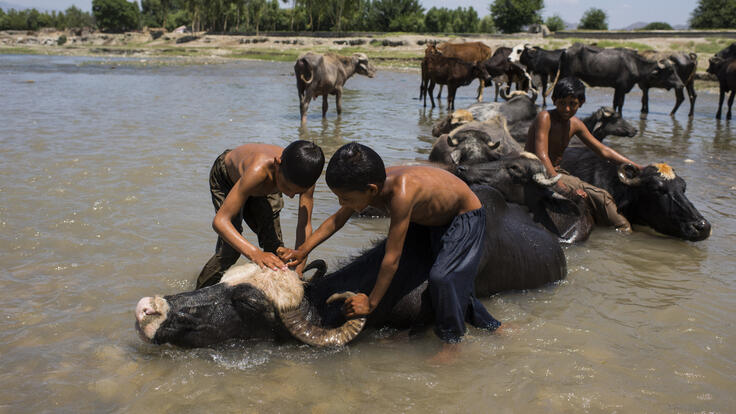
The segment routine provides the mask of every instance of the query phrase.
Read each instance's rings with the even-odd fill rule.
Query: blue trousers
[[[430,271],[428,287],[435,315],[435,332],[443,341],[452,343],[459,342],[466,331],[465,321],[479,328],[494,330],[502,324],[494,318],[490,314],[474,295],[474,282],[483,251],[486,217],[485,209],[481,208],[456,216],[448,226],[430,227],[432,242],[432,248],[436,258]]]

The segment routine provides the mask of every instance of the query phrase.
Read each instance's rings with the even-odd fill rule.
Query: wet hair
[[[578,78],[570,76],[561,79],[555,84],[552,96],[552,102],[553,101],[571,96],[578,99],[581,105],[585,102],[585,86]]]
[[[286,179],[296,185],[303,188],[310,188],[315,184],[321,173],[325,162],[324,154],[319,146],[311,142],[302,140],[298,140],[288,145],[282,152],[280,169]]]
[[[371,184],[382,185],[386,178],[385,167],[381,157],[372,149],[364,145],[354,142],[341,146],[331,158],[328,164],[325,177],[327,184],[331,189],[335,189],[347,191],[363,191]]]

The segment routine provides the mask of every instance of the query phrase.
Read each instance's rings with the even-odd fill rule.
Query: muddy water
[[[312,139],[330,155],[343,143],[356,140],[375,148],[390,165],[426,158],[431,145],[430,124],[445,113],[444,107],[425,112],[418,102],[418,74],[382,71],[373,79],[359,77],[349,80],[341,119],[334,114],[334,100],[326,122],[319,115],[320,101],[313,102],[307,127],[301,129],[291,64],[242,62],[214,65],[153,65],[149,62],[37,56],[0,56],[0,269],[2,314],[0,329],[0,412],[365,412],[542,412],[733,412],[736,402],[735,272],[736,214],[736,124],[712,120],[718,95],[701,90],[693,120],[683,107],[675,118],[668,117],[674,93],[654,90],[648,119],[639,120],[639,93],[628,94],[624,115],[642,131],[638,137],[609,139],[607,143],[638,162],[668,162],[688,181],[688,196],[713,225],[713,237],[696,244],[664,237],[640,227],[630,236],[598,228],[587,243],[566,249],[569,271],[566,281],[537,290],[501,294],[483,301],[492,314],[509,325],[504,335],[470,330],[461,355],[453,365],[437,368],[426,363],[439,346],[432,334],[411,340],[396,332],[379,331],[341,350],[320,350],[295,344],[233,343],[209,349],[186,350],[142,344],[133,330],[133,309],[140,296],[189,290],[215,245],[206,175],[213,160],[222,150],[251,140],[284,145],[297,138]],[[314,253],[334,266],[386,232],[385,220],[353,220]],[[337,208],[336,200],[321,180],[316,193],[315,220],[318,224]],[[296,201],[287,199],[282,218],[288,244],[293,244]],[[581,115],[611,101],[611,90],[591,90]],[[472,104],[473,87],[459,90],[458,108]]]

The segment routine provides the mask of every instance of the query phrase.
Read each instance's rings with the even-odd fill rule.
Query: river
[[[320,118],[321,101],[312,102],[306,127],[301,128],[292,64],[250,61],[181,65],[179,61],[21,55],[0,55],[0,270],[2,309],[0,328],[0,412],[302,412],[325,413],[350,412],[733,412],[736,408],[736,261],[733,256],[736,243],[736,124],[713,119],[719,97],[713,91],[699,91],[694,119],[687,119],[687,101],[674,118],[668,115],[675,98],[673,91],[651,90],[649,117],[639,120],[640,90],[628,94],[623,115],[641,130],[635,138],[608,138],[606,143],[638,163],[667,162],[688,182],[688,197],[713,226],[712,237],[696,244],[663,236],[638,226],[630,236],[599,227],[584,244],[565,248],[569,271],[565,281],[534,290],[501,294],[482,300],[492,314],[508,326],[501,334],[470,329],[456,363],[439,367],[426,363],[439,347],[432,333],[409,340],[403,333],[384,330],[362,337],[345,348],[324,350],[296,344],[235,342],[216,347],[190,350],[143,344],[133,329],[135,306],[140,297],[191,290],[201,267],[212,254],[216,238],[210,224],[214,213],[208,190],[208,169],[225,148],[256,141],[284,146],[296,139],[314,140],[329,156],[341,145],[354,140],[373,147],[390,166],[426,158],[432,145],[431,125],[446,113],[444,107],[424,110],[418,100],[419,76],[416,72],[379,71],[374,79],[357,76],[347,81],[342,117],[336,117],[333,97],[326,121]],[[332,269],[386,233],[387,220],[354,219],[311,255],[325,258]],[[338,208],[336,199],[320,178],[315,195],[314,223],[319,224]],[[611,103],[611,89],[589,89],[582,116]],[[287,245],[293,244],[297,201],[288,199],[281,218]],[[475,85],[459,89],[456,108],[472,104]]]

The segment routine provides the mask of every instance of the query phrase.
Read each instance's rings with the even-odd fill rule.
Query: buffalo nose
[[[145,316],[150,315],[156,314],[157,312],[153,306],[153,297],[145,297],[138,301],[135,312],[137,322],[138,321],[142,321]]]

